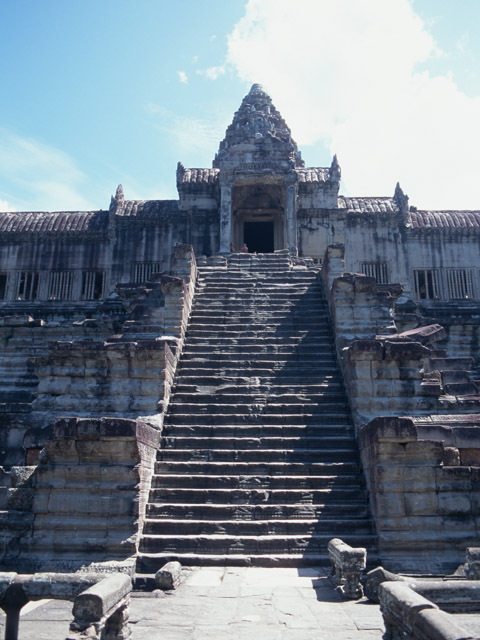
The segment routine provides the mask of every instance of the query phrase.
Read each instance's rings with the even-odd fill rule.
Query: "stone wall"
[[[376,418],[360,429],[359,440],[366,477],[377,526],[380,557],[385,567],[395,570],[419,572],[424,571],[444,572],[453,570],[464,560],[466,547],[476,544],[480,519],[480,436],[478,429],[479,415],[466,416],[439,416],[421,419],[389,417]]]
[[[35,463],[41,448],[39,465],[14,467],[7,473],[1,466],[0,515],[2,522],[0,541],[5,564],[17,567],[19,562],[28,572],[48,565],[60,570],[109,559],[124,560],[135,553],[163,423],[178,359],[181,353],[195,290],[196,264],[191,246],[175,246],[172,259],[172,275],[157,275],[144,285],[120,289],[117,304],[123,311],[123,321],[114,335],[98,340],[99,325],[95,319],[76,320],[77,339],[52,341],[36,352],[37,334],[26,342],[20,369],[28,362],[33,362],[35,379],[39,380],[24,424],[10,438],[16,457]],[[26,319],[26,327],[46,332],[48,328],[61,331],[63,325]],[[101,323],[101,332],[110,325]]]
[[[141,420],[113,419],[67,418],[58,421],[54,426],[52,440],[46,444],[40,464],[36,467],[27,467],[21,486],[10,489],[8,502],[10,518],[23,523],[23,528],[11,529],[9,538],[4,544],[3,565],[30,572],[38,569],[69,570],[94,562],[111,561],[123,561],[135,554],[143,520],[150,482],[159,442],[159,431]]]

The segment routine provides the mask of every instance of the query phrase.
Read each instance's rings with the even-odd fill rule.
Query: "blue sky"
[[[179,159],[187,166],[210,166],[224,131],[252,82],[261,81],[286,119],[308,165],[327,166],[336,151],[343,171],[343,192],[352,195],[392,195],[397,179],[419,208],[479,208],[480,140],[480,2],[476,0],[328,0],[249,0],[177,0],[0,0],[0,80],[0,209],[46,210],[106,208],[118,183],[123,183],[127,198],[175,198],[175,167]]]

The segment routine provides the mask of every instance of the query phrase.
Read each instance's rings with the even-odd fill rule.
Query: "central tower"
[[[243,100],[230,125],[215,157],[212,167],[219,170],[220,196],[220,253],[229,253],[231,243],[238,247],[246,242],[250,250],[267,253],[279,249],[287,248],[295,254],[297,247],[297,227],[296,222],[298,169],[305,167],[300,153],[288,127],[268,95],[259,84],[254,84]]]

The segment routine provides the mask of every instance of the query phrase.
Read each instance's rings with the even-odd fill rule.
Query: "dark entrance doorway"
[[[266,253],[272,253],[274,250],[274,221],[260,222],[250,222],[244,221],[244,241],[247,245],[249,252]]]

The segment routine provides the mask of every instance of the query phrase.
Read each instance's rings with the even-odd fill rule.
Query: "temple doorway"
[[[232,196],[233,231],[232,236],[234,246],[239,250],[245,242],[250,252],[265,253],[272,253],[276,250],[285,248],[285,210],[284,206],[285,200],[285,189],[283,184],[275,182],[248,182],[234,185]]]
[[[260,222],[245,222],[244,224],[244,241],[247,245],[249,252],[266,253],[272,253],[274,250],[274,221]]]

